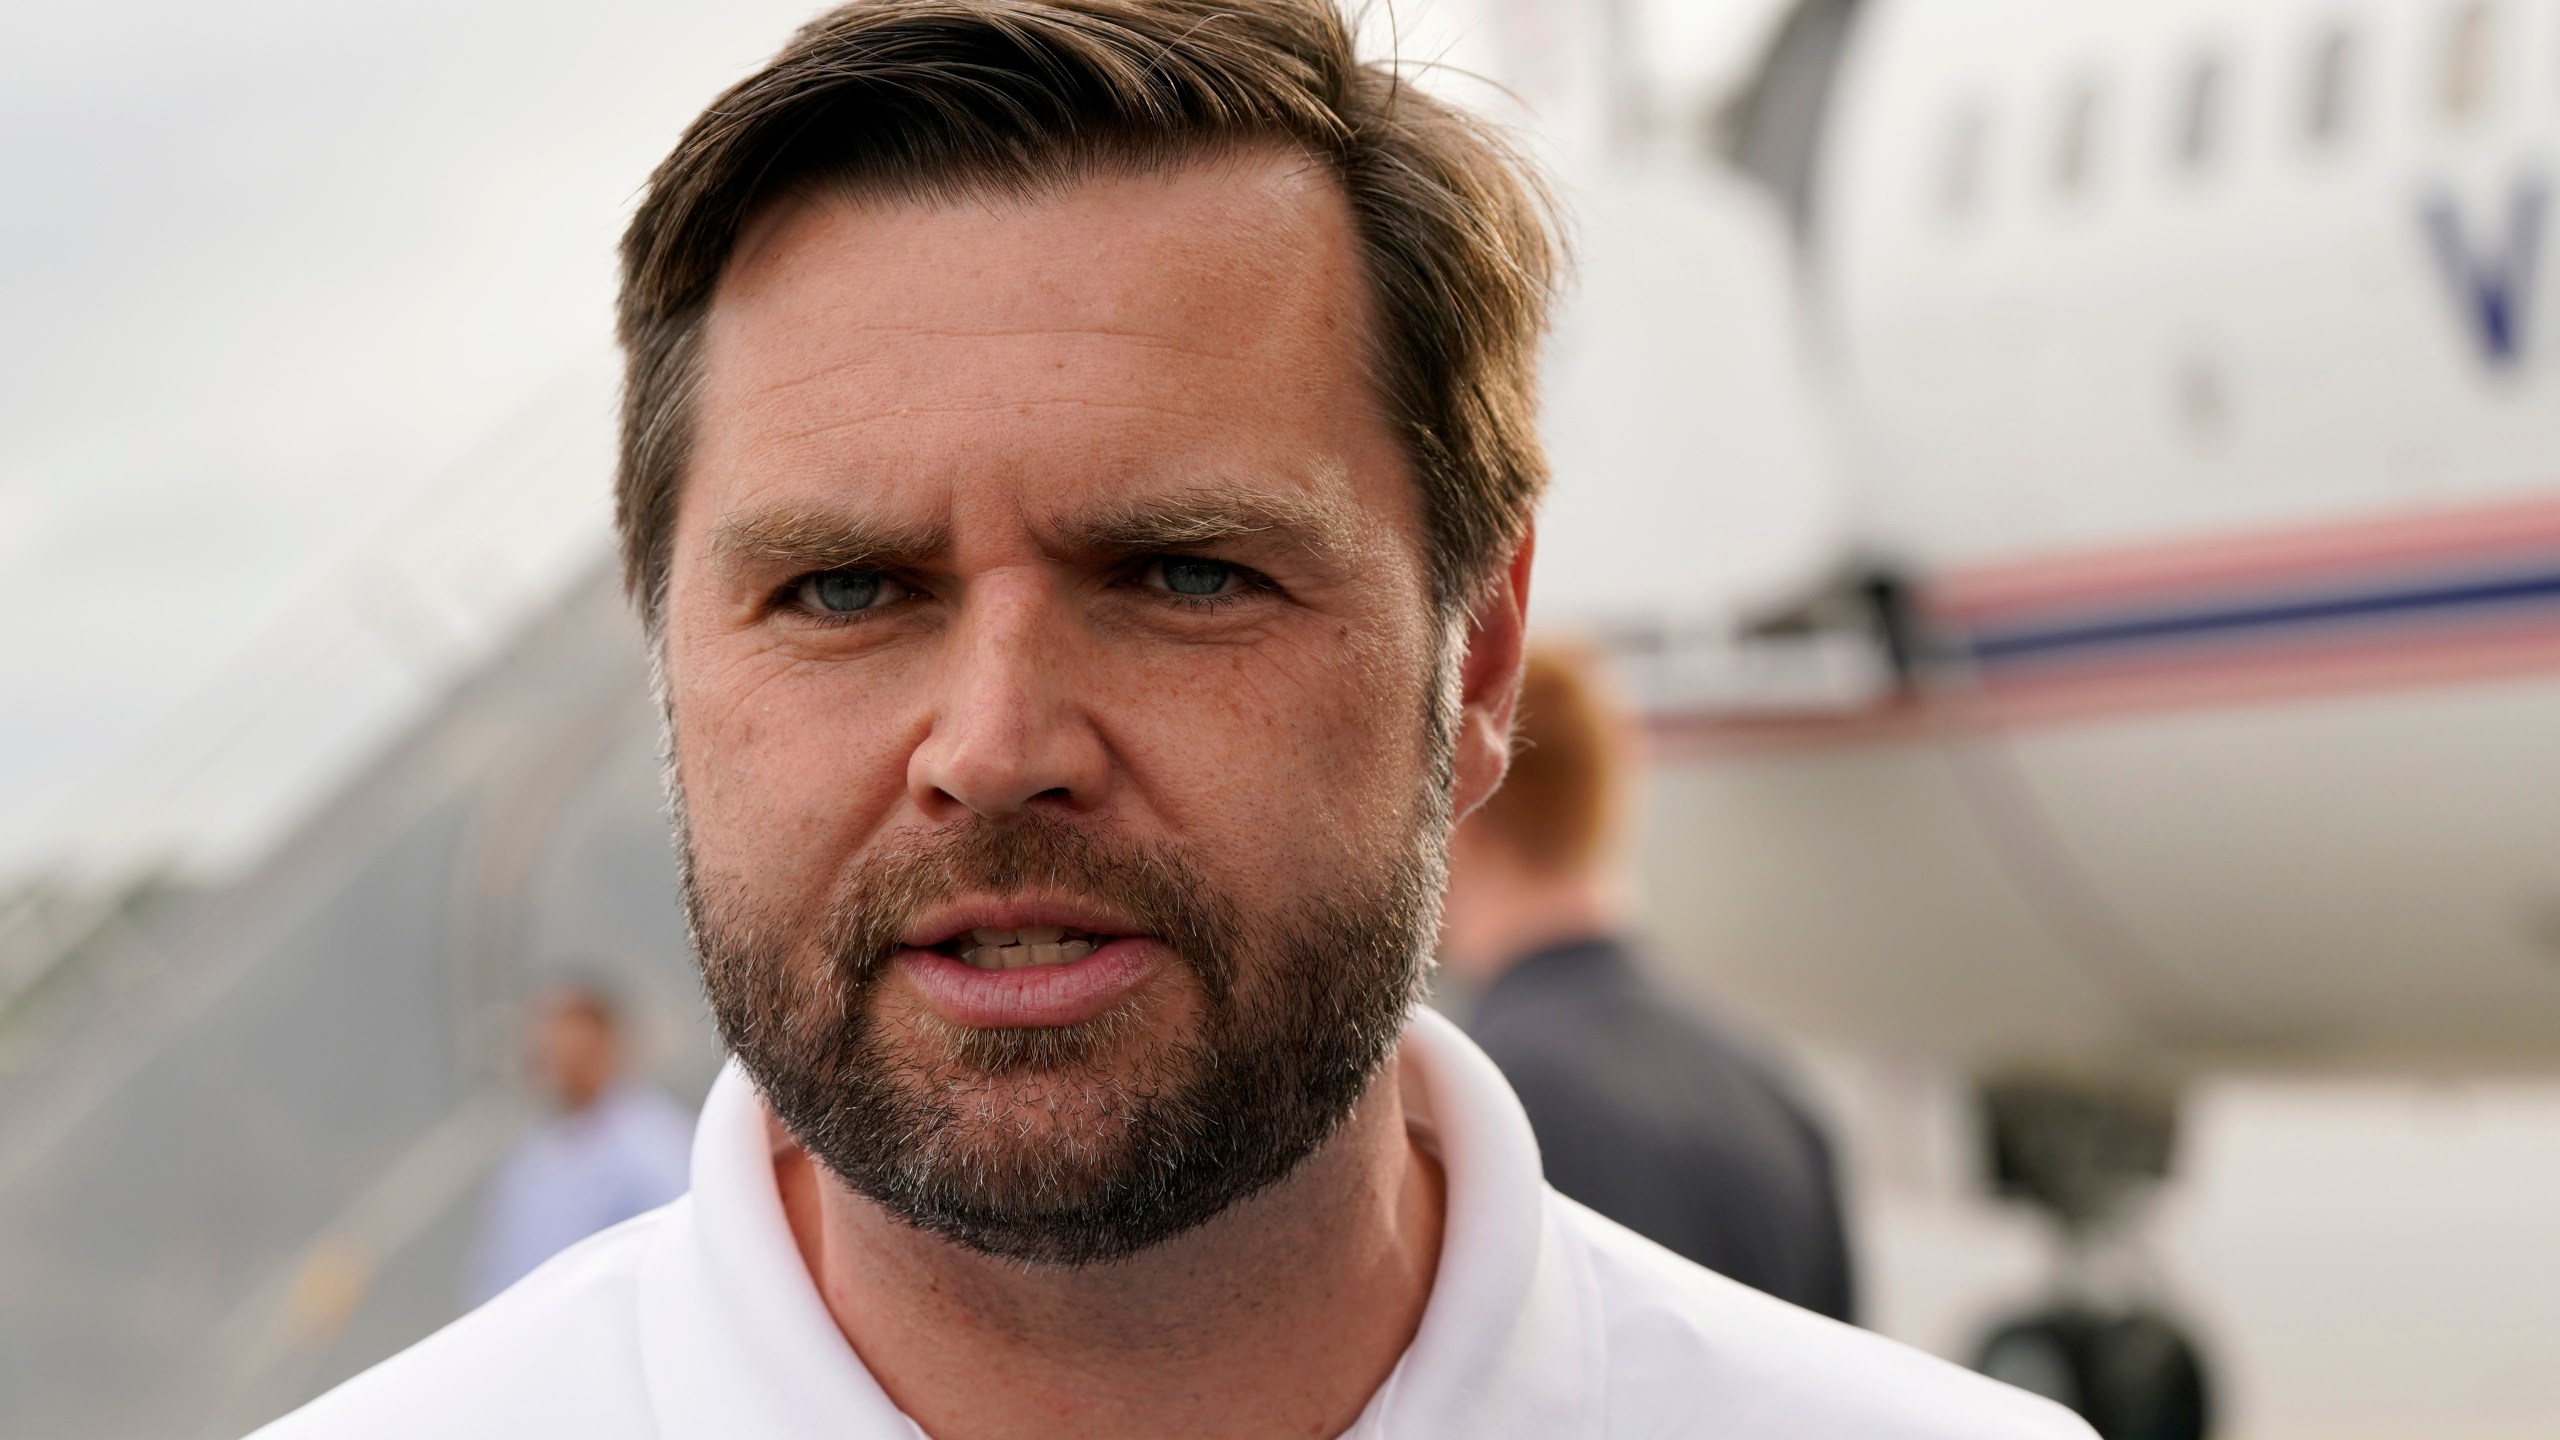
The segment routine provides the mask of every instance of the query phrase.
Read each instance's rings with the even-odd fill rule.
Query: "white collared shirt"
[[[1558,1195],[1544,1184],[1528,1120],[1493,1064],[1445,1019],[1416,1011],[1402,1051],[1415,1133],[1446,1170],[1447,1210],[1435,1285],[1414,1341],[1349,1433],[1349,1440],[1547,1440],[1551,1437],[1713,1437],[1717,1440],[2091,1440],[2086,1426],[2061,1408],[1882,1338],[1800,1310],[1697,1267]],[[780,1208],[762,1103],[734,1062],[712,1089],[696,1132],[690,1195],[575,1246],[484,1307],[261,1432],[258,1440],[512,1440],[572,1436],[605,1440],[925,1440],[844,1341],[805,1268]]]

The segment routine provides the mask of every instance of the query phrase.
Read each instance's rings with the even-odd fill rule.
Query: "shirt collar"
[[[716,1079],[698,1121],[691,1164],[691,1192],[672,1212],[644,1265],[639,1301],[643,1361],[652,1401],[667,1440],[737,1440],[741,1437],[797,1437],[872,1440],[923,1435],[887,1397],[838,1329],[804,1264],[781,1207],[764,1105],[734,1058]]]
[[[1549,1205],[1533,1131],[1513,1091],[1484,1052],[1439,1013],[1417,1009],[1406,1029],[1402,1056],[1419,1092],[1409,1104],[1444,1167],[1447,1201],[1441,1257],[1423,1319],[1405,1355],[1351,1433],[1358,1440],[1445,1436],[1486,1440],[1595,1434],[1600,1417],[1600,1334],[1592,1281],[1577,1249],[1563,1242]]]
[[[1547,1204],[1535,1142],[1520,1105],[1488,1058],[1441,1016],[1418,1009],[1409,1021],[1400,1055],[1416,1133],[1438,1155],[1446,1174],[1447,1212],[1433,1293],[1408,1351],[1349,1433],[1360,1440],[1432,1436],[1557,1436],[1588,1433],[1596,1425],[1597,1325],[1589,1320],[1590,1284],[1572,1248],[1559,1243]],[[691,1195],[670,1213],[643,1271],[639,1301],[644,1362],[653,1401],[668,1440],[726,1440],[739,1436],[921,1437],[845,1342],[810,1278],[780,1208],[763,1104],[734,1059],[715,1082],[696,1132]]]

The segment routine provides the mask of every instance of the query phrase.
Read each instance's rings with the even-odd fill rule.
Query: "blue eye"
[[[1164,588],[1176,594],[1192,597],[1209,597],[1222,593],[1236,578],[1235,567],[1217,561],[1176,557],[1158,562]]]
[[[840,614],[856,613],[870,608],[880,601],[884,587],[884,577],[876,572],[853,570],[836,570],[809,576],[801,582],[799,599],[810,608],[823,613]]]

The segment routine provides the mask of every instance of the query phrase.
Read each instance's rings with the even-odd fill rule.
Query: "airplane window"
[[[1940,203],[1948,217],[1960,219],[1971,215],[1982,202],[1984,154],[1988,144],[1989,119],[1980,109],[1968,108],[1957,114],[1948,134],[1940,181]]]
[[[2095,82],[2082,82],[2065,97],[2055,144],[2053,177],[2056,189],[2067,195],[2084,189],[2094,167],[2101,108],[2101,93]]]
[[[2207,56],[2196,61],[2188,74],[2178,112],[2177,156],[2188,169],[2200,169],[2211,161],[2220,142],[2221,112],[2227,87],[2224,64],[2217,58]]]
[[[2305,118],[2307,135],[2316,145],[2336,142],[2347,128],[2352,100],[2355,41],[2345,29],[2335,29],[2323,36],[2314,50],[2308,88]]]
[[[2456,121],[2470,119],[2486,108],[2491,90],[2491,69],[2495,52],[2493,7],[2484,0],[2476,0],[2453,11],[2446,33],[2438,97],[2445,116]]]

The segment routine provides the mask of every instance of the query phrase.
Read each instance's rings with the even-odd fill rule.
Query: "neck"
[[[1029,1266],[972,1252],[902,1224],[817,1165],[776,1127],[776,1166],[784,1207],[807,1266],[839,1328],[897,1405],[937,1440],[1180,1434],[1199,1437],[1335,1436],[1347,1429],[1395,1366],[1420,1324],[1438,1261],[1444,1193],[1439,1165],[1407,1136],[1401,1059],[1375,1083],[1336,1136],[1284,1181],[1192,1231],[1122,1262],[1072,1269]]]

